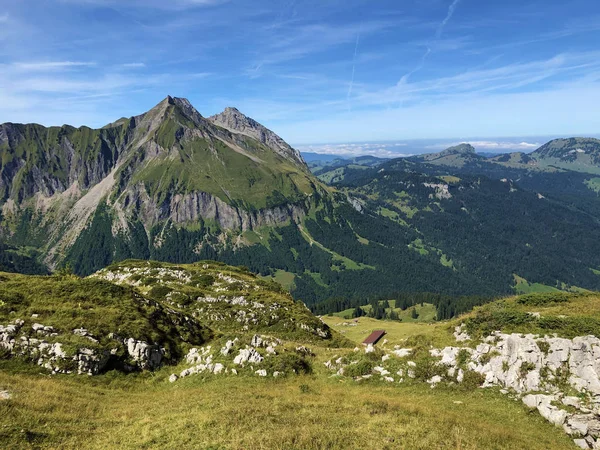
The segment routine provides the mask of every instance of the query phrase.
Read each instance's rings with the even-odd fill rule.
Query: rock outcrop
[[[595,336],[581,336],[570,339],[529,334],[506,334],[498,331],[491,334],[475,347],[453,346],[429,350],[429,358],[416,358],[412,349],[396,346],[393,350],[385,348],[365,348],[364,353],[357,349],[349,356],[335,356],[325,363],[326,368],[338,376],[351,376],[356,380],[378,379],[382,381],[403,383],[416,378],[429,384],[432,388],[441,383],[470,383],[483,388],[500,387],[501,392],[521,399],[527,407],[535,409],[549,422],[564,429],[580,448],[600,448],[600,339]],[[462,325],[455,328],[454,336],[458,342],[467,342],[472,340]],[[381,362],[375,365],[373,355],[381,354]]]
[[[218,197],[206,192],[196,191],[185,194],[176,194],[162,201],[158,198],[152,198],[147,195],[143,185],[136,185],[127,189],[121,198],[121,203],[118,207],[124,214],[131,215],[134,207],[136,216],[142,218],[144,222],[150,226],[168,221],[178,224],[193,223],[203,220],[214,221],[222,230],[235,230],[241,232],[267,226],[279,226],[289,223],[299,223],[306,214],[309,207],[307,203],[298,203],[254,210],[249,210],[226,202]]]
[[[273,132],[252,119],[246,116],[234,107],[227,107],[223,112],[208,118],[212,123],[235,133],[239,133],[250,137],[264,144],[283,157],[292,161],[295,163],[307,167],[299,151],[291,147],[281,138]]]
[[[241,373],[253,376],[265,377],[270,376],[277,377],[284,376],[288,373],[298,373],[299,369],[303,367],[302,371],[309,371],[310,365],[305,358],[314,356],[311,350],[305,347],[293,351],[283,348],[283,341],[274,337],[263,335],[254,335],[250,340],[237,338],[227,340],[223,346],[219,349],[209,346],[190,349],[184,360],[191,366],[183,370],[178,374],[170,374],[169,382],[174,383],[180,379],[195,375],[232,375],[236,376]],[[287,355],[283,360],[282,355]],[[278,370],[272,368],[277,366]]]
[[[35,323],[29,328],[25,326],[25,322],[19,318],[5,326],[0,325],[0,347],[13,356],[20,357],[30,360],[54,373],[74,373],[92,375],[96,375],[102,372],[111,360],[113,366],[122,368],[129,371],[136,370],[155,370],[161,366],[165,350],[161,346],[130,338],[122,339],[115,335],[110,335],[110,342],[102,346],[98,345],[98,339],[85,330],[79,329],[73,330],[73,334],[90,340],[90,347],[78,346],[67,350],[61,335],[55,332],[53,327]]]

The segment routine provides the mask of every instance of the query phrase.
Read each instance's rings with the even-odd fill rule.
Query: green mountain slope
[[[486,160],[485,157],[476,153],[474,147],[469,144],[463,144],[465,143],[450,147],[438,153],[427,154],[410,157],[409,160],[420,162],[425,162],[430,164],[439,165],[459,167],[466,165],[480,162]]]
[[[367,171],[361,170],[350,173],[338,186],[365,202],[365,207],[401,224],[414,232],[414,239],[409,246],[416,252],[437,257],[457,273],[469,274],[497,292],[507,292],[515,282],[515,274],[533,283],[539,283],[561,289],[573,286],[596,290],[600,288],[600,278],[595,271],[600,264],[598,240],[600,217],[595,206],[579,207],[585,200],[573,204],[568,196],[542,195],[546,191],[523,189],[521,183],[536,189],[552,183],[554,174],[540,173],[542,181],[536,182],[523,178],[516,180],[487,178],[492,172],[477,174],[478,166],[441,168],[404,159],[397,159],[384,164],[376,170]],[[576,191],[570,196],[582,199]],[[569,182],[561,176],[561,183]]]
[[[26,248],[51,269],[70,264],[77,274],[88,275],[116,261],[132,258],[153,259],[176,263],[191,263],[207,258],[245,266],[267,278],[284,275],[295,296],[315,308],[318,302],[344,295],[357,301],[404,292],[430,291],[452,295],[481,293],[492,294],[493,290],[467,273],[456,273],[441,256],[412,250],[412,242],[418,239],[414,229],[364,208],[364,202],[330,188],[311,173],[299,153],[274,133],[232,107],[206,120],[186,99],[168,97],[151,110],[139,116],[119,120],[100,129],[5,124],[0,126],[0,151],[2,158],[0,239],[20,252]],[[355,158],[349,170],[365,170],[382,162],[372,158]]]
[[[0,125],[0,202],[2,206],[1,236],[9,243],[39,247],[46,255],[45,262],[54,267],[73,257],[73,248],[78,246],[82,233],[104,223],[110,228],[105,237],[113,242],[104,242],[109,249],[97,256],[101,263],[111,260],[120,247],[126,247],[128,253],[136,254],[139,247],[160,246],[159,242],[147,242],[149,235],[160,242],[161,237],[152,235],[152,229],[169,224],[198,226],[198,222],[207,221],[217,229],[242,231],[262,226],[274,226],[294,220],[306,213],[312,195],[322,189],[297,153],[281,151],[279,142],[231,132],[202,117],[186,100],[168,97],[147,113],[117,122],[101,129],[62,127],[45,128],[38,125]],[[89,264],[76,270],[89,273],[103,264]]]
[[[515,276],[553,287],[573,286],[597,288],[600,263],[594,255],[600,206],[594,175],[548,167],[545,171],[520,167],[526,156],[508,163],[478,156],[470,145],[459,145],[438,154],[384,162],[370,158],[357,158],[324,168],[320,181],[309,169],[298,152],[269,130],[232,107],[207,120],[187,100],[168,97],[147,113],[112,123],[101,129],[5,124],[0,126],[0,241],[11,248],[0,257],[4,270],[38,272],[70,264],[77,274],[88,275],[116,261],[132,258],[187,263],[208,259],[246,266],[266,278],[284,280],[294,295],[318,312],[349,308],[376,299],[396,299],[402,294],[429,293],[445,303],[458,305],[462,296],[492,296],[513,291]],[[586,145],[576,139],[572,145]]]

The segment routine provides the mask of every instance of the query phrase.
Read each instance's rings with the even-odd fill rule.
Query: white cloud
[[[523,142],[501,141],[497,141],[479,140],[475,141],[469,140],[462,140],[453,142],[439,143],[426,146],[425,148],[433,150],[438,150],[443,149],[463,143],[471,144],[477,150],[485,151],[506,150],[510,150],[527,152],[532,151],[540,147],[542,144],[537,142],[533,143],[522,141]]]
[[[87,62],[65,61],[48,61],[44,62],[36,62],[16,63],[12,64],[13,67],[20,70],[29,71],[44,71],[62,69],[80,67],[88,67],[97,65],[95,62]]]
[[[299,146],[295,147],[302,152],[309,152],[328,155],[347,157],[351,157],[368,155],[385,158],[393,158],[411,156],[411,154],[399,153],[399,147],[404,147],[408,144],[402,143],[346,143],[344,144],[316,144]]]
[[[7,14],[2,14],[4,15],[0,15],[0,23],[7,23],[9,19],[9,15]]]
[[[128,68],[142,68],[146,67],[146,64],[142,62],[135,62],[133,63],[126,63],[121,65],[121,67]]]

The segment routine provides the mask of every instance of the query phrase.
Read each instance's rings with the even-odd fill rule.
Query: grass
[[[591,190],[592,190],[597,193],[600,193],[600,179],[599,177],[595,177],[584,181],[585,185]]]
[[[389,386],[378,383],[358,384],[353,381],[313,376],[303,376],[278,380],[243,377],[191,377],[172,384],[165,381],[166,373],[161,372],[152,377],[104,376],[89,378],[63,376],[47,377],[14,371],[1,364],[0,385],[13,393],[12,400],[0,402],[0,443],[4,449],[50,448],[73,449],[195,448],[214,449],[329,449],[396,448],[421,449],[548,449],[573,448],[569,438],[559,429],[553,427],[537,414],[532,414],[521,404],[490,390],[458,391],[447,388],[432,390],[426,385]]]
[[[157,371],[126,375],[112,371],[96,377],[42,374],[39,367],[28,365],[16,359],[0,360],[0,389],[9,391],[13,398],[0,402],[0,447],[7,449],[47,448],[126,449],[140,448],[267,449],[377,448],[386,449],[551,449],[574,448],[570,438],[521,403],[501,394],[495,389],[466,389],[462,386],[440,385],[435,389],[416,381],[390,384],[374,379],[357,382],[347,377],[333,377],[322,363],[352,351],[331,348],[331,341],[315,341],[309,346],[316,355],[312,360],[312,373],[281,378],[261,378],[249,375],[250,369],[238,375],[194,375],[170,384],[167,379],[176,368],[167,366]],[[511,318],[532,317],[526,314],[533,309],[550,318],[565,315],[573,326],[579,319],[600,320],[600,294],[551,293],[516,297],[486,305],[460,320],[466,320],[475,332],[487,323],[476,318],[493,318],[501,329],[523,332],[535,330],[530,324],[540,327],[537,319],[514,323]],[[395,346],[428,348],[456,345],[452,333],[457,321],[431,323],[384,321],[361,317],[355,326],[341,326],[345,319],[327,315],[321,319],[356,346],[375,329],[386,329],[387,350]],[[249,281],[251,277],[243,269],[211,263],[192,279],[195,285],[209,288],[209,272],[219,269],[232,277]],[[416,306],[422,320],[431,320],[435,311],[432,305]],[[156,264],[130,260],[125,266],[131,269]],[[223,336],[212,343],[219,348]],[[160,264],[171,269],[182,267]],[[170,287],[178,283],[171,279]]]
[[[345,319],[334,316],[323,316],[322,320],[333,329],[337,331],[356,344],[360,344],[372,331],[382,329],[386,331],[385,339],[389,341],[389,346],[398,345],[405,345],[406,340],[415,336],[421,335],[431,341],[433,345],[440,347],[455,345],[454,339],[452,335],[453,328],[450,323],[446,322],[429,323],[415,322],[382,321],[367,317],[358,318],[356,326],[340,325],[343,323],[353,323]]]
[[[575,293],[553,292],[551,293],[534,293],[519,297],[514,297],[491,303],[477,308],[464,318],[469,334],[478,337],[487,335],[490,331],[499,330],[509,333],[529,333],[543,335],[550,335],[555,334],[560,337],[570,338],[587,335],[600,335],[600,293]],[[540,314],[540,318],[533,317],[530,312],[536,312]]]
[[[177,137],[182,125],[174,109],[156,132],[156,141],[167,151],[152,159],[139,171],[135,175],[133,182],[144,182],[149,194],[161,200],[168,193],[186,194],[197,191],[209,193],[229,204],[244,205],[249,209],[260,209],[286,203],[292,203],[305,200],[307,195],[314,192],[312,177],[301,169],[258,142],[248,138],[246,142],[248,152],[233,148],[217,140],[198,138],[190,140],[181,140]]]
[[[265,277],[271,279],[276,282],[282,285],[288,291],[292,290],[295,286],[294,282],[295,274],[278,269],[272,277]]]
[[[183,341],[189,339],[191,344],[196,345],[202,344],[212,333],[194,320],[183,323],[178,321],[179,314],[159,304],[152,302],[145,303],[133,289],[96,279],[83,279],[73,276],[30,276],[0,273],[0,324],[7,324],[18,318],[25,321],[24,329],[29,329],[35,322],[54,327],[59,336],[46,338],[63,343],[71,350],[78,347],[96,348],[114,348],[114,341],[107,336],[112,333],[149,342],[159,342],[168,347],[173,356],[180,354]],[[96,345],[85,338],[71,333],[75,328],[84,328],[100,340]]]
[[[514,274],[515,284],[514,289],[517,294],[539,293],[552,292],[559,292],[560,290],[556,288],[539,283],[530,283],[525,279]]]
[[[446,182],[450,184],[454,184],[460,182],[460,178],[456,177],[457,176],[446,175],[444,176],[440,176],[439,178]]]
[[[294,301],[289,293],[278,283],[258,278],[243,268],[235,267],[212,261],[203,261],[192,264],[174,264],[150,261],[129,260],[109,266],[91,277],[109,280],[117,278],[117,282],[126,286],[135,286],[136,290],[160,303],[192,316],[218,334],[238,333],[244,325],[247,333],[266,333],[281,338],[309,342],[322,339],[315,330],[322,328],[322,323],[312,315],[303,303]],[[289,273],[281,271],[276,274],[280,281],[293,281]],[[227,303],[233,298],[243,299],[243,303]],[[208,297],[220,301],[205,301]]]

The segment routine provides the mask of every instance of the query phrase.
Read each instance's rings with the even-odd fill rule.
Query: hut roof
[[[372,344],[374,345],[386,334],[385,330],[374,330],[363,342],[364,345]]]

